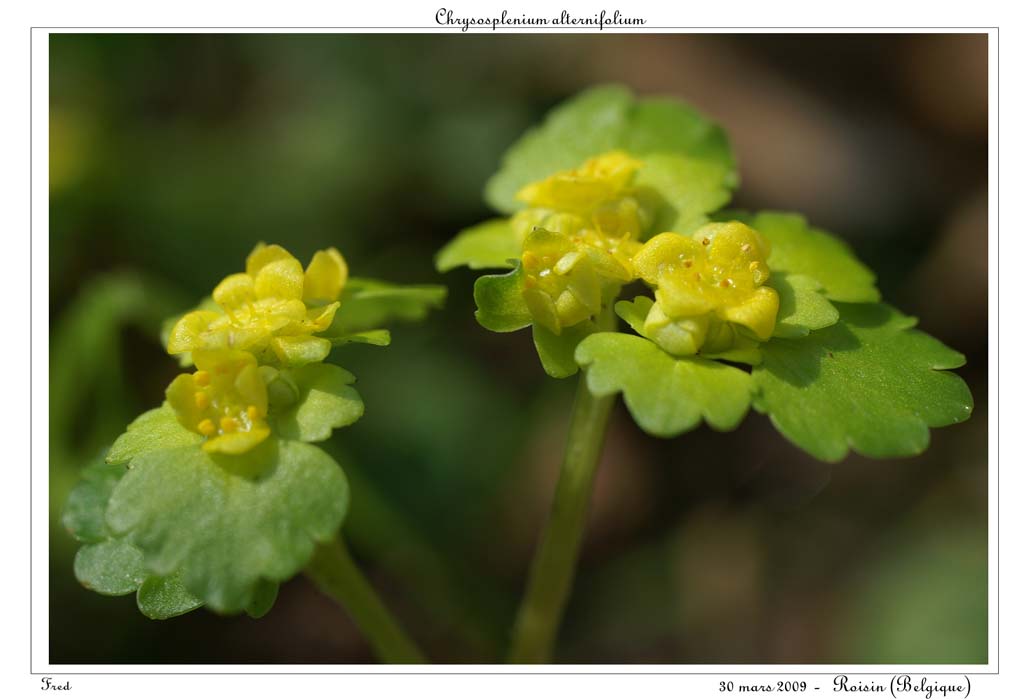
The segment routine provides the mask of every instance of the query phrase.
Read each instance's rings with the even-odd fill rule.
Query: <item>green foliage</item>
[[[467,266],[472,269],[505,268],[513,266],[510,260],[516,260],[520,256],[521,248],[507,219],[491,219],[459,232],[457,236],[439,251],[436,257],[436,267],[438,271],[445,272],[460,266]]]
[[[375,329],[371,330],[351,333],[336,337],[326,338],[331,342],[333,346],[337,346],[355,343],[384,347],[389,345],[391,341],[391,335],[389,331],[384,329]]]
[[[251,599],[246,608],[246,613],[251,617],[257,619],[261,618],[269,612],[273,606],[277,598],[279,587],[278,583],[262,580],[258,584],[255,588]]]
[[[147,570],[164,577],[178,572],[186,589],[214,610],[225,613],[239,612],[250,604],[263,580],[282,581],[294,575],[308,560],[316,543],[329,541],[337,532],[346,510],[348,495],[347,483],[339,466],[319,448],[288,440],[267,440],[258,448],[240,456],[214,455],[195,445],[145,453],[134,459],[128,472],[113,491],[105,518],[114,534],[129,538],[142,552]]]
[[[773,337],[796,337],[806,335],[811,331],[831,326],[839,320],[839,314],[835,307],[820,293],[821,287],[817,281],[803,275],[773,272],[767,284],[778,292],[779,298],[779,307]]]
[[[336,536],[348,505],[348,486],[340,467],[323,451],[306,443],[328,440],[333,430],[352,424],[362,416],[365,405],[352,385],[356,377],[340,367],[321,362],[332,347],[354,343],[388,346],[391,332],[379,326],[389,321],[421,319],[444,302],[446,289],[435,285],[404,286],[348,276],[344,258],[334,249],[319,252],[306,270],[283,248],[260,246],[247,259],[248,273],[228,276],[194,311],[164,323],[161,333],[165,348],[173,335],[184,367],[197,363],[197,371],[179,375],[167,390],[168,402],[136,418],[108,451],[106,463],[88,466],[67,502],[62,522],[83,545],[75,558],[75,575],[86,588],[111,596],[137,592],[137,607],[149,618],[164,619],[205,605],[218,612],[265,615],[277,599],[278,583],[294,575],[308,562],[315,546]],[[324,306],[339,295],[340,307]]]
[[[474,296],[477,308],[475,317],[483,327],[495,332],[510,332],[522,329],[532,324],[532,318],[521,293],[521,268],[519,266],[510,272],[502,275],[488,275],[480,277],[476,282],[474,288]]]
[[[136,591],[146,577],[141,552],[131,544],[121,539],[107,539],[100,542],[87,544],[78,550],[75,558],[74,567],[75,576],[84,587],[105,595],[120,596]]]
[[[555,334],[541,324],[535,322],[532,327],[534,343],[544,370],[549,376],[556,378],[565,378],[578,372],[579,367],[575,359],[575,350],[581,341],[596,331],[596,325],[590,321],[585,321],[579,324],[562,329],[561,334]]]
[[[78,541],[88,543],[97,543],[106,540],[110,535],[104,515],[110,495],[126,470],[125,465],[108,465],[102,459],[88,466],[83,470],[81,479],[68,496],[62,517],[62,523],[67,531]]]
[[[123,464],[146,452],[198,444],[202,441],[202,436],[183,427],[168,404],[164,403],[161,407],[146,412],[134,420],[127,428],[125,433],[118,437],[108,453],[106,461],[111,464]]]
[[[105,515],[111,495],[128,468],[123,464],[108,464],[101,460],[84,469],[82,478],[69,495],[62,518],[65,528],[79,541],[85,543],[77,552],[74,563],[75,576],[84,587],[104,595],[118,596],[137,592],[137,606],[144,615],[153,619],[165,619],[189,612],[203,604],[183,589],[176,573],[166,577],[149,575],[144,566],[142,552],[127,539],[114,535],[107,524]]]
[[[179,574],[174,574],[164,577],[151,575],[145,579],[137,592],[137,606],[142,614],[153,620],[164,620],[190,612],[202,606],[202,601],[188,592],[183,585]]]
[[[522,207],[515,197],[521,188],[615,150],[623,150],[640,162],[632,181],[633,197],[643,212],[641,241],[658,231],[690,235],[710,217],[723,221],[739,220],[758,231],[771,249],[750,265],[766,262],[771,274],[764,284],[777,292],[775,323],[768,340],[745,322],[749,309],[734,306],[714,321],[705,316],[669,318],[664,307],[652,315],[655,300],[647,296],[616,300],[624,279],[609,271],[603,298],[638,336],[601,332],[594,317],[556,332],[536,324],[524,297],[524,281],[515,233],[505,219],[494,219],[461,232],[436,258],[441,272],[463,264],[475,268],[515,266],[509,273],[479,277],[475,285],[476,318],[484,328],[509,333],[532,325],[534,345],[548,375],[565,378],[584,366],[589,387],[597,396],[622,392],[632,415],[645,431],[667,437],[693,428],[703,419],[720,430],[733,429],[744,416],[752,400],[788,439],[819,458],[836,461],[852,449],[867,455],[884,457],[915,454],[927,447],[930,429],[966,419],[972,407],[968,389],[959,377],[939,370],[959,367],[962,356],[912,328],[915,322],[878,303],[880,296],[874,276],[842,241],[811,225],[800,215],[778,212],[711,212],[725,205],[736,182],[734,157],[723,132],[687,105],[671,99],[636,99],[623,87],[605,86],[588,90],[558,106],[505,153],[500,170],[487,182],[486,199],[498,211],[511,215]],[[595,216],[608,216],[626,201],[600,193],[599,205],[575,192],[600,176],[591,170],[546,184],[575,217],[588,205]],[[648,314],[655,329],[674,323],[697,323],[699,330],[671,327],[672,332],[711,334],[697,356],[671,356],[646,333]],[[578,256],[599,256],[579,235],[561,231],[549,234],[565,245],[548,254],[567,261],[563,270],[543,264],[543,274],[569,274]],[[627,270],[637,264],[630,244],[595,232],[613,254],[631,258]],[[548,290],[552,303],[574,304],[585,283],[567,286],[572,297]],[[753,366],[751,373],[725,363]]]
[[[335,365],[319,363],[290,370],[286,373],[298,392],[298,399],[289,409],[278,415],[277,424],[279,433],[283,438],[311,442],[319,442],[329,438],[333,429],[353,424],[364,414],[364,404],[357,392],[351,385],[355,380],[354,375]]]
[[[388,323],[396,321],[415,322],[423,320],[431,310],[441,308],[446,298],[446,288],[438,285],[396,285],[382,281],[363,278],[349,278],[340,298],[341,305],[330,326],[322,335],[328,338],[338,338],[374,329],[380,329]]]
[[[759,231],[771,243],[772,249],[767,263],[772,270],[804,275],[811,278],[821,285],[827,298],[834,301],[858,303],[879,301],[880,295],[876,287],[874,274],[856,258],[846,244],[822,230],[810,227],[801,215],[777,212],[762,212],[752,217],[744,217],[743,221]]]
[[[647,339],[626,334],[605,332],[594,334],[582,341],[575,353],[576,359],[585,370],[588,387],[594,395],[601,396],[622,392],[628,409],[642,429],[651,434],[662,437],[671,437],[696,427],[702,419],[717,430],[731,430],[737,426],[749,408],[752,382],[749,374],[733,367],[697,357],[674,358]]]
[[[635,100],[631,92],[621,86],[603,86],[586,91],[555,108],[540,126],[528,132],[505,153],[500,170],[486,183],[486,201],[498,211],[509,215],[521,208],[514,195],[526,184],[543,179],[558,171],[574,168],[589,158],[610,150],[623,149],[636,157],[663,152],[717,165],[722,171],[722,183],[729,186],[735,183],[734,161],[724,131],[679,101],[661,99]]]
[[[972,408],[972,395],[959,376],[943,371],[964,365],[964,357],[926,334],[912,329],[916,321],[883,304],[852,305],[840,304],[840,322],[801,338],[772,340],[763,347],[764,363],[754,371],[756,409],[769,415],[774,425],[788,440],[822,460],[839,461],[851,449],[870,457],[891,457],[913,455],[927,448],[930,428],[955,424],[968,418]]]
[[[664,153],[656,153],[643,158],[643,166],[634,182],[640,190],[642,199],[649,202],[656,212],[651,231],[656,233],[669,231],[688,234],[706,221],[708,213],[716,210],[730,200],[731,192],[724,164],[716,161],[691,159]]]

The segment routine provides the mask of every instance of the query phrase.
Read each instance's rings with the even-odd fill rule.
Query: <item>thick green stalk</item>
[[[533,561],[528,588],[517,617],[512,648],[508,659],[510,663],[548,663],[571,588],[588,513],[596,470],[614,397],[594,397],[587,388],[585,375],[580,376],[566,449],[548,523]]]
[[[381,662],[392,664],[426,663],[423,654],[397,623],[351,557],[340,536],[330,543],[318,546],[305,571],[321,590],[341,604],[369,641]]]

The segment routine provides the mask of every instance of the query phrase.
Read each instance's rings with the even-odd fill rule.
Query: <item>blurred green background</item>
[[[987,659],[987,39],[985,35],[123,35],[50,36],[51,663],[217,663],[370,662],[373,656],[346,616],[300,576],[283,587],[277,605],[265,619],[222,618],[202,610],[161,624],[141,617],[132,598],[105,598],[82,589],[71,574],[75,544],[59,525],[60,508],[81,467],[113,440],[132,416],[159,403],[177,368],[156,340],[160,320],[198,301],[261,240],[283,244],[303,260],[329,244],[341,248],[355,274],[411,283],[443,282],[451,289],[447,307],[421,326],[398,326],[390,349],[346,345],[334,358],[357,375],[367,415],[325,445],[345,466],[355,494],[345,530],[369,576],[435,661],[493,662],[504,647],[559,464],[574,382],[546,379],[526,334],[492,335],[473,321],[472,272],[434,273],[432,254],[459,229],[488,217],[480,190],[507,146],[554,104],[592,83],[623,82],[640,92],[682,96],[725,126],[736,148],[743,180],[735,206],[797,210],[846,239],[879,274],[884,297],[921,320],[921,327],[966,354],[976,409],[968,423],[934,432],[931,449],[915,459],[820,464],[785,442],[762,416],[751,414],[734,434],[701,429],[667,442],[641,434],[620,404],[615,412],[599,476],[583,560],[557,654],[559,662],[744,663],[985,663]]]

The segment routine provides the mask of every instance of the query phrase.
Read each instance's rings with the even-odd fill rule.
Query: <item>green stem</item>
[[[323,592],[336,600],[348,613],[371,644],[381,662],[392,664],[426,663],[423,654],[397,623],[351,557],[341,537],[337,537],[330,543],[318,546],[305,572]]]
[[[509,663],[545,663],[550,660],[555,640],[572,584],[587,517],[594,479],[614,396],[594,397],[588,389],[584,374],[580,376],[566,449],[548,523],[533,561],[529,584],[516,621],[513,644],[508,659]]]

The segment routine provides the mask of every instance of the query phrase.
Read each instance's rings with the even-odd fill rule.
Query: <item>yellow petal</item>
[[[204,343],[202,336],[209,328],[212,323],[223,316],[219,313],[214,311],[198,310],[186,314],[176,322],[169,336],[167,351],[171,354],[186,352],[202,347]]]
[[[561,292],[554,301],[554,305],[560,322],[561,327],[570,327],[588,319],[591,315],[599,310],[599,300],[595,311],[581,301],[569,288]]]
[[[303,297],[306,302],[317,301],[325,303],[334,301],[338,299],[346,283],[348,276],[348,268],[344,258],[338,250],[333,247],[315,253],[305,272]]]
[[[706,259],[706,252],[702,244],[688,237],[672,232],[666,232],[651,238],[636,254],[633,259],[637,276],[651,284],[658,284],[660,277],[667,272],[678,273],[680,269],[692,269],[705,263]]]
[[[710,322],[706,339],[701,350],[706,353],[718,353],[727,351],[746,340],[741,337],[737,326],[718,317],[710,318]]]
[[[307,311],[307,328],[312,333],[322,332],[328,329],[332,322],[336,313],[340,306],[340,302],[334,302],[325,306],[313,308]]]
[[[197,427],[203,417],[203,412],[197,405],[195,398],[198,388],[194,376],[190,374],[180,374],[168,386],[165,393],[169,406],[173,409],[179,422],[190,431],[198,432]]]
[[[246,263],[246,274],[256,277],[262,268],[271,263],[281,260],[295,259],[291,254],[279,245],[267,245],[259,242],[247,258]]]
[[[257,362],[255,357],[251,353],[236,349],[205,349],[195,351],[193,355],[194,362],[198,369],[209,373],[214,378],[224,375],[235,375],[250,364],[256,366]]]
[[[269,345],[284,366],[299,366],[324,360],[331,350],[331,342],[326,339],[312,336],[287,336],[274,338]]]
[[[631,179],[642,164],[621,151],[612,151],[587,161],[578,168],[557,173],[541,181],[532,183],[524,187],[516,194],[516,198],[527,203],[531,206],[584,214],[599,205],[624,193]]]
[[[601,308],[601,286],[598,277],[590,264],[586,263],[574,265],[567,277],[567,285],[566,289],[586,310],[585,317],[579,320],[599,312]],[[579,316],[578,312],[564,311],[558,301],[558,310],[559,316]],[[572,324],[567,323],[563,325],[574,325],[574,321]]]
[[[249,364],[240,371],[235,380],[235,389],[244,404],[248,406],[255,406],[260,417],[267,414],[268,399],[267,388],[256,364]]]
[[[561,324],[554,301],[549,294],[534,288],[523,289],[523,296],[530,313],[534,320],[555,334],[561,334]]]
[[[673,320],[666,315],[660,305],[656,303],[652,306],[644,323],[644,333],[666,351],[674,355],[695,355],[705,342],[709,325],[709,314],[689,318]]]
[[[247,274],[238,273],[226,277],[214,290],[212,296],[215,302],[224,309],[231,310],[238,308],[249,302],[255,301],[254,278]]]
[[[258,299],[268,299],[299,300],[303,297],[304,283],[304,273],[300,262],[291,257],[279,259],[269,262],[261,267],[255,278],[254,289]]]
[[[719,315],[726,320],[737,324],[751,331],[757,339],[764,341],[769,339],[774,329],[779,306],[779,298],[777,292],[769,287],[760,287],[742,304],[721,310]]]
[[[765,263],[771,246],[760,233],[742,223],[736,221],[725,223],[714,223],[706,225],[694,233],[694,239],[699,241],[708,240],[708,260],[742,282],[744,278],[751,280],[754,287],[762,284],[767,280],[769,272]]]
[[[669,316],[674,318],[695,316],[712,311],[716,305],[705,292],[705,288],[691,280],[684,277],[665,277],[655,293],[655,298]]]
[[[253,425],[250,430],[226,433],[206,440],[203,444],[203,449],[208,452],[236,455],[242,454],[252,449],[265,440],[270,434],[270,429],[266,423],[262,421]]]

